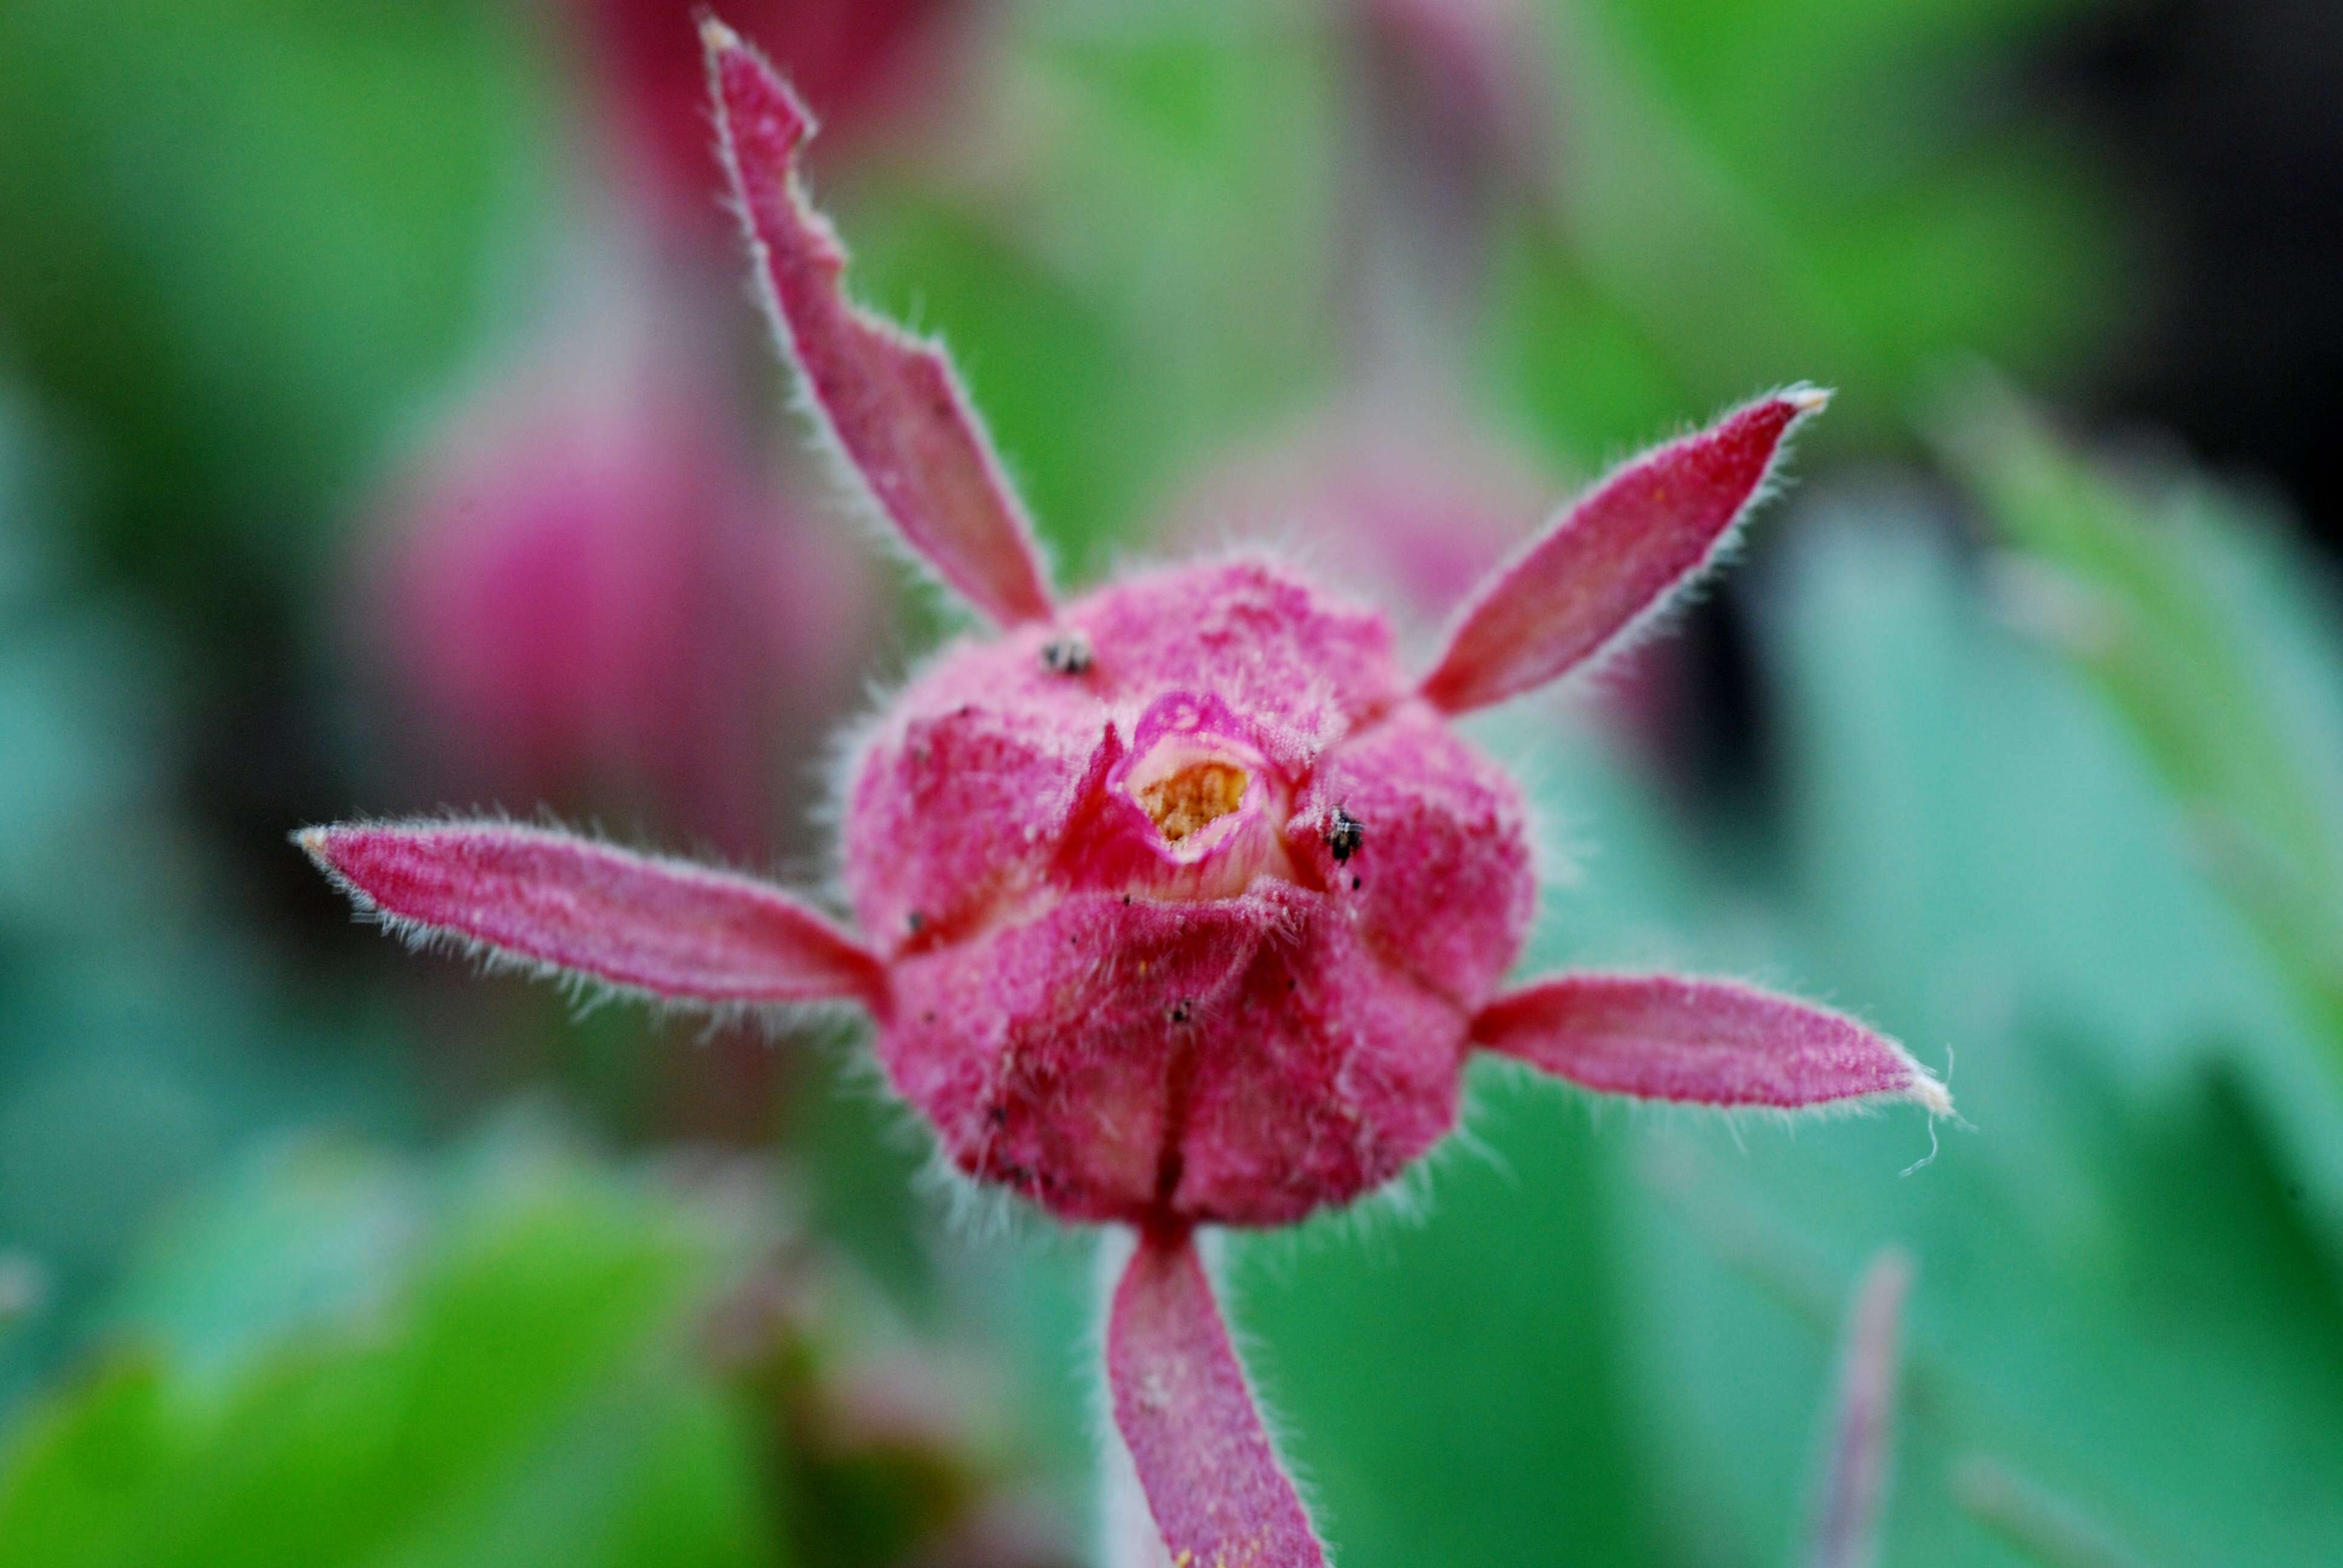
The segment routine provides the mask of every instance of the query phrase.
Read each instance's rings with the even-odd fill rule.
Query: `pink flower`
[[[1015,1191],[1064,1219],[1127,1224],[1140,1238],[1111,1303],[1105,1352],[1116,1423],[1172,1561],[1293,1568],[1324,1554],[1262,1427],[1193,1239],[1201,1224],[1282,1225],[1387,1182],[1452,1128],[1467,1055],[1493,1051],[1600,1091],[1681,1103],[1779,1109],[1898,1099],[1948,1112],[1945,1090],[1899,1047],[1846,1017],[1737,984],[1664,975],[1564,974],[1507,988],[1535,890],[1520,791],[1450,720],[1544,684],[1615,647],[1712,558],[1759,492],[1790,428],[1825,400],[1808,388],[1765,397],[1616,471],[1490,577],[1420,678],[1399,668],[1385,619],[1258,560],[1159,570],[1060,604],[989,440],[940,352],[854,307],[840,289],[844,254],[793,174],[810,121],[778,75],[724,27],[705,29],[726,156],[775,321],[843,458],[911,548],[1000,630],[951,647],[898,698],[855,752],[844,802],[844,868],[856,930],[761,880],[494,822],[357,824],[307,830],[299,841],[368,911],[397,930],[682,1002],[729,1005],[841,1000],[868,1010],[883,1068],[969,1177]]]
[[[501,380],[447,419],[379,496],[359,615],[396,701],[419,721],[427,769],[444,788],[476,798],[640,810],[739,854],[767,847],[759,778],[790,716],[810,719],[844,694],[857,613],[876,597],[857,559],[777,501],[716,387],[598,338]]]

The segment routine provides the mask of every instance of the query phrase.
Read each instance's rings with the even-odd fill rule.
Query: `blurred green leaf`
[[[2343,841],[2334,717],[2343,701],[2343,648],[2331,611],[2333,586],[2324,568],[2287,545],[2278,527],[2199,481],[2172,477],[2127,485],[2070,453],[2011,395],[1980,387],[1950,419],[1946,447],[2014,555],[2005,596],[2022,624],[2086,672],[2183,808],[2197,852],[2258,931],[2343,1068]]]
[[[1854,1008],[1935,1060],[1957,1045],[1952,1090],[1976,1131],[1950,1131],[1936,1161],[1896,1180],[1930,1143],[1907,1116],[1802,1131],[1655,1126],[1629,1131],[1641,1181],[1615,1185],[1633,1429],[1681,1503],[1660,1517],[1674,1558],[1730,1564],[1777,1561],[1821,1440],[1809,1414],[1837,1304],[1865,1254],[1891,1241],[1917,1256],[1908,1418],[1884,1561],[1906,1566],[2012,1562],[1961,1502],[1954,1467],[1979,1451],[2009,1463],[2150,1563],[2310,1562],[2343,1527],[2330,1478],[2343,1464],[2343,1181],[2333,1152],[2343,1115],[2331,1084],[2304,1074],[2299,1023],[2261,979],[2251,938],[2182,854],[2179,819],[2125,738],[2071,679],[2012,638],[1909,493],[1889,488],[1796,519],[1766,616],[1792,829],[1777,881],[1776,956],[1760,972]],[[1746,928],[1698,932],[1705,968],[1748,952]]]
[[[149,1282],[144,1307],[164,1313],[158,1353],[126,1356],[35,1410],[0,1460],[0,1563],[54,1564],[598,1563],[775,1563],[780,1561],[740,1419],[690,1353],[711,1291],[739,1251],[739,1226],[655,1189],[599,1175],[526,1140],[489,1147],[446,1206],[432,1242],[394,1269],[372,1267],[382,1297],[308,1318],[262,1304],[272,1291],[303,1298],[332,1211],[365,1225],[379,1183],[312,1159],[274,1163],[250,1191],[278,1215],[311,1209],[317,1218],[275,1237],[243,1227],[226,1208],[162,1274],[179,1286]],[[281,1332],[222,1371],[189,1351],[217,1334],[203,1281],[242,1292]]]
[[[307,1029],[285,1003],[286,979],[254,936],[232,880],[191,830],[173,790],[184,749],[171,710],[182,693],[172,643],[123,603],[75,591],[47,545],[77,521],[61,485],[39,483],[15,439],[41,427],[18,399],[0,403],[0,555],[11,576],[0,603],[0,750],[8,758],[8,789],[0,791],[0,1235],[37,1257],[51,1284],[45,1303],[0,1350],[0,1401],[75,1342],[127,1240],[148,1223],[158,1205],[200,1178],[236,1139],[278,1117],[310,1112],[330,1099],[352,1126],[395,1122],[408,1101],[396,1072],[385,1071],[368,1022],[342,1016],[331,1039]]]
[[[1869,1242],[1894,1237],[1926,1261],[1914,1310],[1908,1414],[1885,1560],[1898,1564],[1999,1564],[2007,1559],[1966,1519],[1954,1466],[1980,1449],[2007,1458],[2151,1563],[2311,1562],[2343,1524],[2328,1480],[2343,1459],[2343,1292],[2296,1182],[2275,1163],[2257,1120],[2227,1078],[2196,1079],[2144,1100],[2122,1095],[2076,1060],[2056,1029],[2034,1025],[2021,1038],[2037,1059],[2030,1078],[2066,1121],[2066,1171],[2053,1190],[1988,1136],[1966,1139],[1906,1183],[1886,1175],[1876,1139],[1850,1140],[1754,1141],[1750,1153],[1660,1147],[1648,1196],[1620,1222],[1638,1241],[1635,1272],[1652,1307],[1635,1382],[1702,1505],[1681,1517],[1683,1543],[1711,1561],[1764,1562],[1793,1528],[1815,1436],[1786,1412],[1794,1386],[1821,1372],[1833,1302]]]
[[[368,1151],[316,1137],[253,1149],[200,1200],[181,1205],[160,1232],[135,1259],[111,1294],[108,1318],[127,1335],[155,1343],[177,1375],[194,1385],[232,1378],[287,1340],[387,1310],[427,1238],[429,1192],[416,1170]]]
[[[1252,1366],[1345,1564],[1367,1568],[1427,1563],[1562,1565],[1649,1561],[1665,1483],[1622,1437],[1626,1412],[1607,1192],[1616,1181],[1615,1146],[1558,1091],[1499,1068],[1474,1072],[1470,1140],[1453,1145],[1415,1193],[1295,1237],[1249,1239],[1241,1245],[1231,1312],[1253,1349]]]
[[[1983,353],[2048,378],[2070,369],[2117,325],[2142,271],[2126,261],[2127,222],[2094,152],[2009,109],[2021,99],[2002,81],[2032,42],[2085,5],[2070,0],[2013,0],[1984,6],[1858,5],[1828,0],[1751,8],[1723,0],[1577,0],[1545,9],[1546,70],[1560,87],[1554,150],[1558,211],[1516,211],[1502,252],[1482,357],[1546,440],[1582,465],[1602,461],[1683,417],[1796,377],[1852,389],[1816,437],[1829,445],[1900,443],[1905,399],[1946,355]]]
[[[96,8],[53,0],[18,0],[0,9],[0,337],[15,367],[87,432],[105,477],[112,546],[181,600],[243,599],[275,569],[317,564],[309,549],[357,466],[371,457],[389,418],[456,357],[483,313],[492,221],[516,191],[519,127],[533,94],[512,41],[489,7],[447,0],[361,9],[314,0],[128,0]],[[219,570],[221,548],[232,550],[236,575]]]

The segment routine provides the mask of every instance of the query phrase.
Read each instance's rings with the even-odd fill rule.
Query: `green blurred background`
[[[1917,1260],[1885,1564],[2319,1564],[2343,1552],[2343,684],[2332,548],[2343,536],[2343,11],[2307,0],[739,0],[723,14],[791,69],[828,123],[811,166],[872,301],[950,341],[1071,580],[1156,552],[1256,534],[1389,599],[1419,636],[1475,569],[1604,462],[1763,387],[1811,378],[1840,391],[1733,575],[1606,684],[1489,716],[1477,733],[1533,780],[1556,871],[1529,962],[1671,963],[1755,977],[1859,1010],[1949,1073],[1966,1120],[1937,1151],[1912,1116],[1791,1127],[1622,1110],[1476,1068],[1469,1126],[1401,1200],[1228,1249],[1236,1318],[1344,1564],[1736,1564],[1797,1561],[1817,1481],[1833,1338],[1863,1261],[1891,1241]],[[1088,1561],[1095,1400],[1089,1239],[957,1206],[850,1032],[714,1030],[411,956],[350,920],[284,835],[338,816],[500,806],[819,879],[833,734],[954,621],[876,551],[807,448],[718,201],[689,5],[660,0],[11,0],[0,8],[0,1563],[1031,1565]]]

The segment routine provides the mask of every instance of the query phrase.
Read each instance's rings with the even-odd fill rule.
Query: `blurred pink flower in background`
[[[651,190],[683,210],[704,215],[709,234],[729,244],[735,231],[711,194],[717,168],[696,16],[707,8],[698,0],[570,0],[549,5],[548,25],[567,33],[573,19],[583,21],[590,68],[620,137],[623,156],[635,165]],[[817,116],[850,143],[881,122],[913,117],[938,95],[954,35],[974,9],[962,0],[747,0],[733,10],[767,39]]]
[[[1490,186],[1514,184],[1523,195],[1544,189],[1553,118],[1536,33],[1523,0],[1357,0],[1348,11],[1363,93],[1386,151],[1401,151],[1424,161],[1422,172],[1445,175],[1453,198],[1487,198]]]
[[[1509,552],[1527,540],[1551,507],[1555,486],[1529,461],[1497,442],[1443,424],[1412,404],[1380,401],[1347,407],[1311,422],[1272,446],[1235,455],[1185,490],[1166,509],[1161,538],[1177,553],[1227,544],[1261,543],[1311,554],[1326,575],[1393,608],[1405,628],[1426,632],[1443,622]]]
[[[1548,89],[1544,44],[1521,0],[1355,0],[1331,14],[1354,105],[1344,182],[1347,233],[1342,259],[1355,357],[1370,381],[1403,377],[1421,361],[1449,363],[1464,352],[1488,278],[1491,250],[1504,214],[1526,211],[1546,223],[1558,212],[1559,121]]]
[[[407,757],[454,799],[633,811],[696,836],[729,855],[759,859],[769,852],[767,809],[779,743],[820,729],[849,694],[874,614],[874,578],[841,528],[786,508],[720,392],[671,368],[585,346],[501,379],[435,431],[377,500],[362,587],[367,648],[427,753]]]

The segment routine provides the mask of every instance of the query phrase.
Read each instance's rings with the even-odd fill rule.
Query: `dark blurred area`
[[[2343,306],[2333,285],[2343,260],[2343,13],[2312,0],[2216,5],[2175,3],[2112,8],[2046,51],[2043,94],[2056,113],[2074,113],[2098,128],[2154,234],[2162,298],[2135,331],[2097,413],[2178,433],[2201,457],[2221,467],[2282,485],[2330,549],[2343,523],[2343,477],[2329,417],[2343,394]]]

